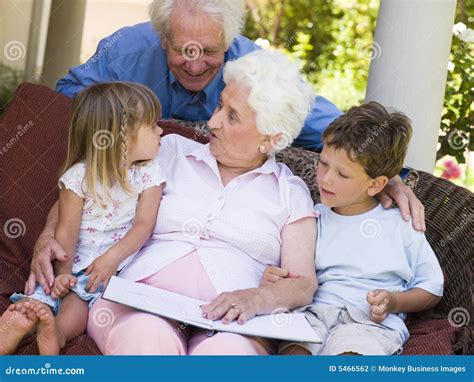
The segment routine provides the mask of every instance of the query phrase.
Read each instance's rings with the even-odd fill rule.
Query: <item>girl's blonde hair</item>
[[[141,84],[124,82],[106,82],[90,86],[78,93],[73,102],[71,123],[69,135],[67,159],[64,166],[63,173],[77,163],[83,161],[86,167],[85,184],[87,194],[96,201],[104,206],[110,199],[109,189],[118,183],[122,189],[129,193],[133,191],[128,181],[127,142],[136,138],[137,130],[144,125],[153,126],[161,116],[162,111],[160,103],[154,93],[147,87]],[[96,191],[99,182],[102,190],[101,195]]]

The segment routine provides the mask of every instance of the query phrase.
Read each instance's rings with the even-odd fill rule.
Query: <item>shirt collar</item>
[[[218,173],[217,161],[210,151],[209,144],[201,145],[196,148],[188,153],[187,156],[193,156],[197,160],[203,161],[217,173]],[[246,173],[241,175],[245,175],[253,173],[268,174],[274,173],[278,177],[278,166],[275,157],[271,156],[259,167]]]

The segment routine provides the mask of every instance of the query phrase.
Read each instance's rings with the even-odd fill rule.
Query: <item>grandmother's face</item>
[[[210,17],[205,15],[197,14],[192,11],[180,8],[176,8],[171,15],[171,32],[169,38],[162,43],[167,52],[168,65],[171,71],[184,88],[190,91],[195,92],[203,90],[213,79],[219,71],[224,62],[224,56],[226,51],[224,38],[221,25]]]
[[[258,167],[267,158],[266,155],[259,152],[259,145],[268,141],[257,129],[256,124],[256,114],[249,106],[247,102],[250,91],[248,88],[238,84],[234,81],[230,81],[221,94],[221,101],[208,124],[212,133],[210,139],[210,151],[216,158],[219,163],[231,167],[254,168]]]

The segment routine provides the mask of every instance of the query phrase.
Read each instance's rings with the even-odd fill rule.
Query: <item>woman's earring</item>
[[[266,152],[266,146],[264,144],[260,144],[258,150],[259,148],[260,153],[265,154]]]

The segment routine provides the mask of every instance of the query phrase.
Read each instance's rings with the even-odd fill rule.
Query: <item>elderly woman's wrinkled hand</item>
[[[235,320],[240,324],[244,324],[248,320],[258,315],[261,297],[260,299],[259,289],[254,288],[252,289],[247,289],[221,293],[213,301],[206,305],[200,306],[203,310],[203,317],[212,320],[222,319],[223,324],[227,324]]]

